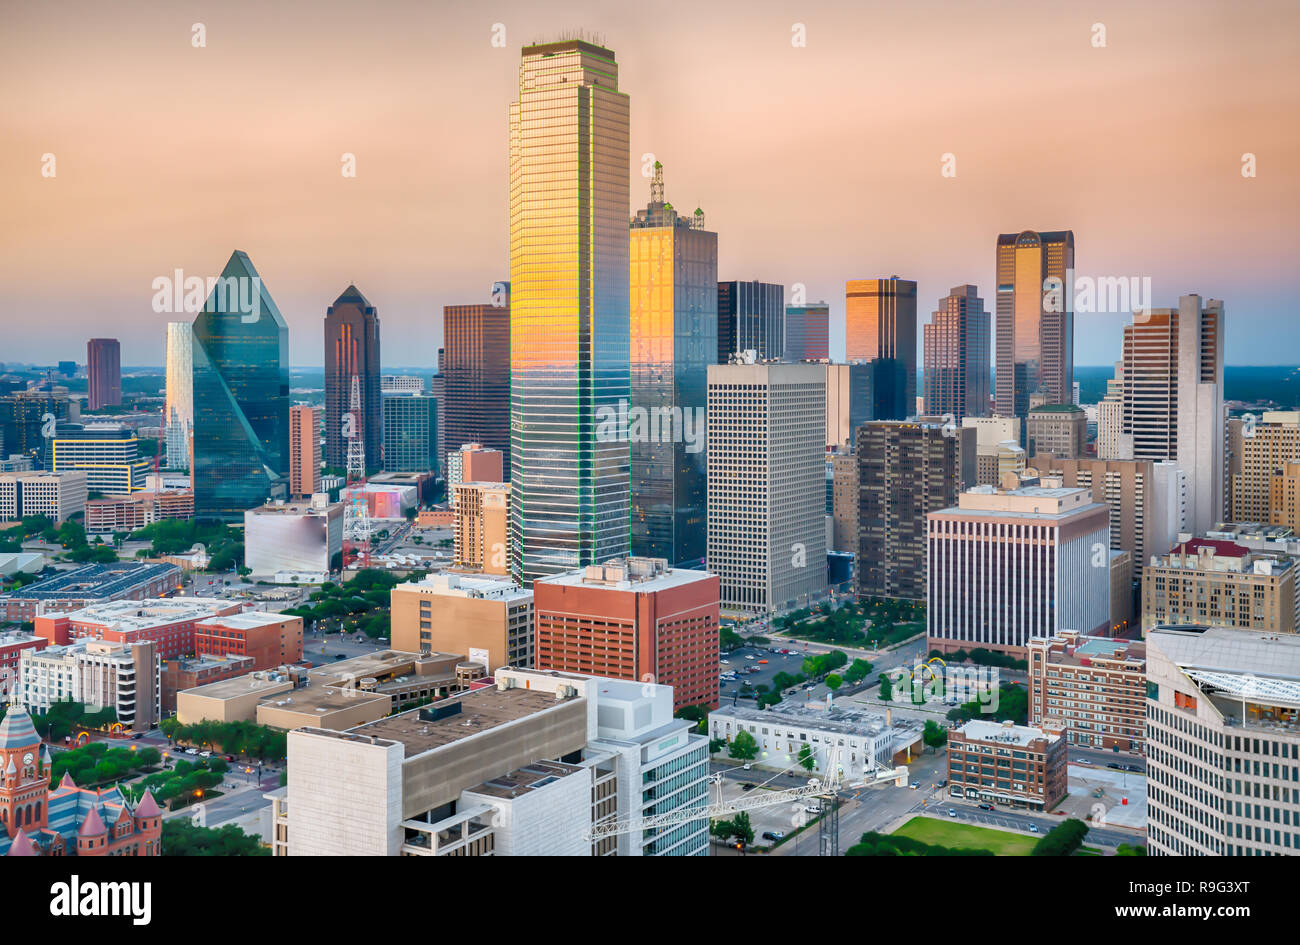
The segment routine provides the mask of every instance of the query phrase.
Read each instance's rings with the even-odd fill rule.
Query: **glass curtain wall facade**
[[[538,578],[626,554],[629,549],[629,454],[625,425],[610,421],[629,400],[629,178],[629,99],[618,90],[618,70],[612,51],[579,39],[523,47],[518,100],[510,110],[511,398],[512,573],[528,587]]]
[[[172,469],[188,469],[190,464],[189,443],[193,422],[193,331],[189,322],[172,322],[167,325],[166,347],[164,424],[167,466]]]
[[[874,370],[880,407],[875,413],[876,419],[902,419],[916,414],[917,339],[916,282],[893,277],[847,281],[846,286],[846,361],[867,360],[877,365]],[[886,388],[896,394],[883,398],[878,392]],[[900,393],[896,385],[901,381],[903,386]]]
[[[717,344],[717,234],[703,229],[703,212],[698,209],[690,217],[680,216],[663,198],[662,169],[656,164],[650,203],[632,219],[630,237],[631,404],[636,413],[629,431],[631,474],[631,550],[634,555],[667,559],[674,567],[702,562],[706,548],[706,455],[704,449],[708,365],[713,362]],[[638,422],[643,424],[644,435],[638,435]]]
[[[734,281],[718,283],[718,363],[728,363],[729,355],[748,350],[756,351],[758,360],[781,360],[784,356],[785,323],[784,285],[755,282]]]
[[[193,325],[194,466],[192,470],[196,517],[242,522],[244,511],[263,504],[268,498],[286,495],[289,464],[289,386],[287,326],[246,253],[235,251]]]
[[[1071,403],[1073,398],[1073,293],[1074,239],[1072,231],[1026,232],[999,235],[996,250],[996,328],[997,340],[995,390],[997,414],[1027,419],[1030,394],[1045,393],[1045,403]],[[1056,292],[1048,297],[1048,286],[1056,286]],[[1022,422],[1022,442],[1028,426]]]
[[[445,419],[443,440],[451,450],[458,450],[464,443],[475,442],[502,452],[505,478],[509,478],[510,446],[510,290],[509,282],[499,282],[493,286],[493,302],[488,304],[449,305],[444,307],[444,399],[442,413]]]
[[[948,296],[940,300],[930,323],[924,326],[924,413],[933,416],[951,415],[959,421],[965,416],[980,417],[988,415],[990,402],[991,320],[974,285],[952,287]]]
[[[365,467],[367,471],[379,468],[382,431],[380,344],[380,324],[376,309],[354,285],[350,285],[327,310],[324,325],[324,343],[326,427],[326,466],[345,468],[350,440],[344,433],[344,416],[354,411],[351,402],[351,383],[354,376],[359,378],[360,409],[352,424],[353,435],[363,441]]]

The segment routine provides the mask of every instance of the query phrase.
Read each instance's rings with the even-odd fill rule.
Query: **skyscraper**
[[[319,491],[321,476],[317,409],[307,405],[295,405],[290,408],[290,456],[289,491],[291,496],[310,496]]]
[[[696,564],[705,557],[706,503],[705,415],[708,366],[715,360],[717,320],[717,234],[703,229],[703,211],[681,217],[664,198],[662,166],[656,162],[649,206],[638,211],[630,230],[630,375],[632,407],[661,422],[644,424],[646,436],[630,435],[631,499],[631,546],[633,555],[665,559],[672,565]]]
[[[396,391],[383,394],[382,401],[384,432],[382,465],[385,472],[422,472],[438,470],[444,458],[437,453],[437,436],[438,401],[434,395],[422,392]]]
[[[325,391],[326,426],[325,430],[326,466],[346,468],[349,444],[354,438],[363,443],[365,470],[379,469],[382,438],[382,411],[380,387],[380,324],[376,310],[354,285],[350,285],[327,310],[324,325]],[[343,418],[353,412],[351,389],[353,376],[359,379],[360,408],[350,422]]]
[[[121,405],[121,384],[120,345],[117,339],[96,338],[89,341],[87,346],[88,354],[87,364],[88,376],[88,409],[92,412],[106,406]]]
[[[903,419],[916,414],[917,338],[916,283],[893,276],[887,278],[847,281],[846,286],[846,360],[872,360],[877,406],[876,419]],[[882,398],[881,391],[895,389],[899,381],[897,374],[902,374],[902,403],[894,403],[895,397]]]
[[[858,596],[863,598],[890,597],[918,600],[926,598],[926,514],[956,505],[959,493],[974,482],[976,471],[976,431],[968,426],[954,430],[938,423],[920,422],[873,421],[858,428],[855,453],[859,463],[858,566]]]
[[[444,361],[443,380],[445,404],[441,409],[445,420],[440,435],[454,449],[467,442],[478,442],[503,453],[508,477],[510,434],[510,283],[501,281],[494,286],[492,303],[485,304],[448,305],[444,307]]]
[[[193,426],[193,329],[189,322],[172,322],[167,325],[166,344],[164,425],[167,466],[172,469],[188,469],[190,464],[190,436]]]
[[[959,423],[965,417],[982,417],[988,414],[990,394],[991,336],[990,318],[973,284],[953,287],[947,296],[940,300],[930,323],[924,326],[923,380],[924,384],[924,413],[934,416],[952,415]]]
[[[1123,411],[1120,450],[1122,458],[1175,461],[1187,475],[1188,527],[1196,534],[1203,534],[1224,518],[1226,440],[1223,383],[1223,302],[1194,295],[1181,296],[1178,308],[1155,309],[1134,315],[1134,322],[1123,330]]]
[[[1073,365],[1073,293],[1074,237],[1072,231],[1026,232],[999,235],[996,246],[997,336],[996,369],[996,412],[1004,416],[1027,417],[1030,394],[1045,393],[1045,403],[1072,403]],[[1022,425],[1022,437],[1028,429]]]
[[[825,369],[820,364],[735,363],[708,367],[708,570],[720,576],[723,612],[758,614],[780,612],[815,602],[827,592],[825,505]]]
[[[756,351],[759,360],[776,360],[784,357],[784,286],[756,281],[737,281],[719,282],[717,286],[718,296],[718,363],[726,364],[732,354],[750,350]]]
[[[196,517],[241,521],[245,511],[287,491],[289,463],[289,388],[287,326],[246,252],[235,250],[193,325],[194,462],[192,472]]]
[[[627,554],[629,546],[629,449],[624,428],[614,419],[629,398],[629,251],[628,224],[629,100],[618,88],[616,63],[612,51],[579,39],[523,47],[518,101],[510,107],[511,398],[512,565],[521,583]]]
[[[785,306],[785,324],[784,359],[791,361],[829,359],[829,305],[823,301],[819,302]]]

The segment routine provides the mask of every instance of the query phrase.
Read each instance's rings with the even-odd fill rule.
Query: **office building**
[[[141,601],[122,599],[91,603],[69,612],[52,612],[36,616],[34,632],[54,645],[64,645],[84,639],[127,645],[150,643],[156,645],[160,659],[178,658],[195,652],[194,631],[196,622],[211,617],[239,613],[242,604],[214,598],[176,597]]]
[[[1044,477],[1059,478],[1064,487],[1090,489],[1094,501],[1108,504],[1110,512],[1110,547],[1130,552],[1135,578],[1140,580],[1144,569],[1153,556],[1164,555],[1176,543],[1179,534],[1186,531],[1186,477],[1175,463],[1142,460],[1058,459],[1052,456],[1040,456],[1034,461],[1038,470]]]
[[[444,368],[439,371],[443,378],[445,403],[439,402],[446,425],[439,430],[448,444],[478,442],[503,454],[505,471],[508,478],[510,443],[510,282],[499,282],[494,285],[492,302],[485,304],[447,305],[443,308]]]
[[[440,467],[437,449],[438,437],[437,422],[439,413],[437,398],[431,394],[396,391],[382,394],[383,425],[383,453],[382,466],[385,471],[435,471]]]
[[[0,473],[0,521],[17,521],[25,516],[43,515],[60,524],[75,515],[84,511],[88,489],[87,476],[83,470],[59,472],[38,471]]]
[[[663,559],[630,557],[539,580],[534,586],[537,668],[661,684],[672,687],[673,710],[689,705],[718,706],[719,577],[705,572],[670,568]]]
[[[874,418],[874,390],[872,366],[869,362],[858,361],[849,364],[827,363],[823,365],[826,375],[827,449],[843,449],[852,450],[855,430],[864,423]]]
[[[386,374],[380,376],[380,385],[381,393],[396,392],[398,391],[420,393],[424,391],[424,379],[417,375],[390,375]]]
[[[7,631],[0,634],[0,698],[7,698],[8,694],[18,678],[19,665],[22,652],[26,650],[40,651],[48,645],[48,640],[34,634],[17,631]]]
[[[469,662],[477,663],[490,675],[503,666],[534,667],[534,593],[506,578],[458,573],[431,574],[420,581],[398,584],[391,593],[391,640],[398,650],[424,653],[435,651],[463,653]]]
[[[380,322],[377,311],[354,285],[349,285],[328,309],[324,321],[325,403],[325,446],[326,466],[348,468],[349,449],[354,442],[361,444],[361,461],[365,470],[379,469],[383,433],[380,382]],[[352,398],[356,387],[356,403]]]
[[[247,254],[236,250],[193,324],[193,398],[195,411],[192,473],[197,517],[239,522],[245,511],[286,493],[289,468],[288,327]]]
[[[291,497],[308,497],[320,490],[321,468],[320,458],[321,454],[318,434],[319,422],[316,408],[304,405],[295,405],[290,408],[289,418],[290,428],[290,458],[289,493]]]
[[[617,85],[618,68],[612,51],[581,39],[523,47],[518,100],[510,111],[511,401],[512,573],[527,587],[536,579],[627,553],[629,546],[629,452],[627,438],[614,419],[629,396],[629,287],[628,230],[629,100]]]
[[[1125,441],[1123,433],[1124,398],[1123,361],[1115,363],[1113,376],[1106,382],[1106,393],[1097,406],[1097,421],[1096,454],[1099,459],[1119,459],[1132,458],[1132,439]]]
[[[825,462],[825,371],[821,364],[738,363],[708,367],[708,467],[707,568],[720,577],[723,612],[756,614],[777,612],[808,605],[826,594]]]
[[[54,435],[50,440],[49,468],[58,473],[76,471],[85,472],[88,490],[106,495],[128,495],[145,489],[145,479],[151,468],[151,460],[138,456],[139,440],[134,432],[117,423],[56,424]]]
[[[1110,634],[1111,571],[1109,509],[1086,490],[1034,485],[1009,491],[983,486],[961,493],[957,505],[928,514],[928,549],[927,648],[950,652],[981,647],[1023,658],[1030,637],[1051,636],[1064,629],[1080,629],[1089,634]]]
[[[860,598],[887,597],[921,600],[926,597],[926,514],[955,505],[962,489],[974,484],[976,432],[971,428],[945,429],[944,425],[926,422],[874,421],[859,428],[855,452],[859,466],[858,563],[858,594]]]
[[[87,346],[88,409],[93,412],[107,406],[121,406],[121,372],[120,345],[117,339],[96,338],[89,341]]]
[[[705,414],[708,366],[715,360],[717,321],[717,234],[704,229],[704,214],[698,207],[693,215],[679,215],[665,199],[661,164],[656,161],[649,204],[637,212],[630,225],[630,402],[628,430],[631,492],[630,545],[633,555],[663,558],[674,564],[695,565],[704,558],[706,497]]]
[[[1150,856],[1296,855],[1300,850],[1300,825],[1297,821],[1297,786],[1300,782],[1300,637],[1233,629],[1182,626],[1153,628],[1147,638],[1147,848]]]
[[[1155,626],[1185,623],[1296,634],[1300,612],[1300,589],[1296,582],[1297,559],[1286,556],[1251,552],[1248,548],[1227,540],[1194,538],[1180,541],[1167,553],[1151,560],[1144,572],[1142,586],[1142,626],[1145,631]]]
[[[963,285],[952,288],[947,296],[939,301],[931,321],[923,330],[924,414],[941,417],[950,415],[959,422],[968,417],[983,417],[988,414],[991,391],[991,320],[975,285]]]
[[[94,564],[59,572],[53,576],[0,595],[0,621],[22,622],[31,621],[41,614],[63,613],[80,609],[94,603],[121,600],[143,600],[176,591],[180,584],[181,571],[176,565],[115,562],[111,564]]]
[[[1006,473],[1020,474],[1026,467],[1026,452],[1020,445],[1021,418],[993,416],[989,417],[966,417],[961,420],[961,427],[976,430],[975,448],[976,452],[976,484],[1000,486]]]
[[[1070,231],[1037,232],[1028,230],[1015,234],[1000,234],[996,246],[996,413],[1009,417],[1027,418],[1031,395],[1040,394],[1046,403],[1070,403],[1072,399],[1073,371],[1074,233]]]
[[[455,488],[453,539],[453,563],[455,567],[495,575],[509,574],[509,528],[510,484],[497,482],[471,482],[458,484]]]
[[[193,329],[189,322],[169,322],[166,333],[165,398],[163,418],[166,463],[167,468],[186,470],[190,469],[190,442],[194,417],[193,390]]]
[[[836,452],[832,458],[832,536],[830,550],[837,552],[857,555],[859,548],[859,531],[858,527],[860,496],[858,458],[851,452]]]
[[[1272,493],[1275,477],[1289,464],[1300,462],[1300,411],[1265,411],[1251,424],[1237,423],[1240,433],[1238,450],[1234,450],[1234,469],[1230,481],[1229,521],[1286,524],[1284,520],[1274,523]]]
[[[1146,646],[1139,641],[1085,635],[1073,630],[1063,630],[1051,636],[1033,636],[1028,641],[1029,724],[1063,728],[1067,743],[1087,748],[1142,754],[1145,746]]]
[[[1032,463],[1040,454],[1050,454],[1061,459],[1072,459],[1084,457],[1087,439],[1087,419],[1083,410],[1072,404],[1048,404],[1029,409],[1027,420],[1027,433],[1028,457]]]
[[[56,788],[50,789],[53,759],[48,746],[44,744],[27,710],[12,705],[0,723],[0,747],[9,762],[0,780],[0,856],[156,856],[161,854],[161,810],[147,789],[135,804],[128,803],[118,787],[79,788],[67,772]]]
[[[829,360],[829,304],[823,301],[797,305],[789,304],[785,305],[784,332],[784,359],[793,362],[808,360]]]
[[[1131,442],[1131,458],[1175,461],[1187,475],[1189,529],[1200,534],[1224,518],[1226,440],[1223,389],[1224,348],[1224,303],[1196,295],[1181,296],[1178,308],[1152,309],[1124,328],[1123,345],[1124,408],[1121,450],[1126,452]]]
[[[449,700],[343,731],[307,728],[289,732],[288,784],[274,805],[275,853],[282,855],[388,855],[392,856],[567,855],[671,856],[708,854],[708,821],[688,812],[708,802],[708,746],[706,737],[689,734],[692,723],[672,718],[672,695],[669,687],[557,673],[508,669],[496,673],[494,686],[458,694]],[[680,821],[649,829],[636,829],[640,818],[683,811]]]
[[[1300,529],[1300,463],[1288,462],[1275,471],[1269,482],[1269,524],[1286,527],[1294,531]]]
[[[47,712],[58,701],[82,702],[90,712],[108,708],[115,710],[117,721],[131,731],[146,732],[161,719],[161,668],[158,644],[152,641],[122,642],[85,638],[69,643],[50,645],[41,650],[27,649],[20,656],[18,678],[9,694],[12,704],[40,714]]]
[[[164,661],[161,670],[161,705],[164,715],[174,715],[177,710],[179,693],[209,685],[213,683],[247,676],[255,670],[253,657],[235,656],[194,656]]]
[[[467,442],[447,454],[446,474],[447,494],[450,502],[454,505],[454,492],[457,485],[464,482],[476,482],[493,483],[506,481],[504,454],[499,450],[488,448],[478,442]]]
[[[759,361],[784,359],[784,286],[753,280],[721,282],[717,283],[718,343],[718,364],[726,364],[735,355],[754,350]]]
[[[1068,760],[1067,742],[1058,728],[1015,725],[1012,721],[1000,722],[973,720],[948,734],[948,779],[950,796],[1044,813],[1063,800],[1068,792],[1067,768]]]
[[[874,419],[904,419],[916,414],[917,354],[916,282],[893,277],[850,281],[846,283],[846,361],[864,360],[872,362],[875,393]]]
[[[46,465],[47,450],[46,438],[53,430],[46,417],[52,414],[57,422],[77,422],[80,418],[80,401],[71,398],[66,388],[56,388],[51,391],[16,390],[0,396],[0,454],[8,456],[29,455],[37,457],[37,467]]]
[[[327,496],[318,494],[308,501],[272,503],[245,511],[244,518],[245,565],[257,577],[272,577],[278,574],[321,575],[341,567],[343,536],[343,503],[330,503]]]
[[[247,657],[253,661],[248,671],[272,669],[282,665],[301,662],[303,655],[303,618],[290,615],[251,611],[214,616],[196,621],[194,625],[194,653],[201,657],[223,658],[232,657]]]

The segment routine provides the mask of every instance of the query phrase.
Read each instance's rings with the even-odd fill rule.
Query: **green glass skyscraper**
[[[628,553],[629,546],[629,452],[625,424],[616,421],[629,400],[629,101],[618,89],[617,68],[612,51],[579,39],[523,47],[518,100],[510,110],[511,400],[512,570],[528,586],[538,578]]]
[[[242,521],[244,511],[286,492],[289,463],[289,387],[287,326],[246,252],[235,250],[193,324],[194,465],[192,470],[196,517]]]

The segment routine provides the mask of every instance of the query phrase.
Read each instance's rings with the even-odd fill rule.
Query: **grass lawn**
[[[988,828],[975,826],[951,820],[940,820],[932,817],[916,816],[894,833],[927,843],[951,848],[984,849],[1001,856],[1028,856],[1039,838]]]

